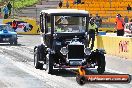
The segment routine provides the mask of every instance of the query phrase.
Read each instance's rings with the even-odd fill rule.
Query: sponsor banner
[[[2,23],[11,25],[12,27],[12,22],[15,20],[16,21],[16,25],[17,25],[15,29],[14,30],[19,34],[39,34],[40,30],[39,29],[39,24],[38,26],[35,19],[2,19],[0,21],[1,25]]]
[[[130,37],[116,36],[109,36],[103,35],[105,36],[97,36],[96,38],[95,45],[94,49],[99,48],[103,48],[106,52],[108,54],[121,57],[122,58],[128,59],[132,59],[132,48],[131,50],[132,44],[132,38]]]

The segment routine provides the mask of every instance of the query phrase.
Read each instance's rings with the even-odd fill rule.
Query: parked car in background
[[[10,43],[12,45],[17,45],[17,33],[13,31],[15,30],[8,24],[0,24],[0,43]]]

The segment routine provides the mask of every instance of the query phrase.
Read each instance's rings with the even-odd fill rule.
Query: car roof
[[[88,14],[90,12],[83,10],[71,9],[50,9],[46,10],[42,10],[41,12],[50,14],[55,13],[63,13],[61,14],[66,13],[71,13],[72,15],[72,13],[76,14],[74,13],[79,14]]]

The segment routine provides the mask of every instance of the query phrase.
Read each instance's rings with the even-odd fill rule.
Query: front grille
[[[0,35],[0,38],[8,38],[12,37],[12,35]]]
[[[68,58],[71,59],[79,59],[84,58],[84,46],[82,45],[69,45],[68,48]]]

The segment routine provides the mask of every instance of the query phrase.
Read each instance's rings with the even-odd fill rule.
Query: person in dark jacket
[[[11,13],[12,6],[10,2],[7,4],[7,7],[9,11],[9,15],[10,17]]]
[[[131,10],[131,6],[128,4],[127,8],[128,12]]]
[[[0,19],[4,18],[2,16],[2,12],[0,7]]]
[[[101,17],[97,14],[96,13],[95,22],[98,28],[101,27],[102,21]]]
[[[61,0],[60,0],[59,5],[60,9],[61,8],[63,4]]]

